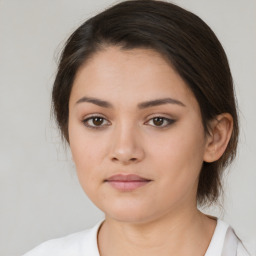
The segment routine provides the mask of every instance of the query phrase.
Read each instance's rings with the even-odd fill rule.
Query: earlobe
[[[233,128],[233,120],[232,116],[228,113],[224,113],[219,115],[216,118],[210,122],[209,127],[210,133],[211,134],[207,135],[207,139],[205,147],[204,160],[206,162],[212,162],[216,161],[222,156],[225,151],[231,136]]]

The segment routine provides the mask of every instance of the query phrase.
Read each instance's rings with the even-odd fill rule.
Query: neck
[[[208,247],[216,225],[216,221],[203,214],[195,207],[191,212],[191,208],[186,211],[179,212],[175,211],[175,214],[169,214],[161,217],[156,220],[140,223],[121,222],[107,217],[100,230],[98,238],[99,247],[102,256],[115,255],[138,255],[142,256],[159,255],[163,256],[168,255],[204,255]]]

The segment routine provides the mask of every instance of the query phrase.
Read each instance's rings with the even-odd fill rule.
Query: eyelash
[[[146,122],[148,123],[150,123],[148,122],[152,120],[152,121],[156,118],[162,119],[164,123],[165,122],[166,124],[163,126],[158,126],[154,125],[154,127],[161,128],[162,128],[162,129],[167,127],[174,123],[176,120],[160,116],[154,116],[156,117],[152,117],[149,121]]]
[[[85,126],[92,129],[100,129],[104,127],[102,126],[96,126],[88,125],[87,122],[94,119],[98,118],[102,118],[100,119],[107,120],[101,116],[97,115],[93,116],[91,116],[83,120],[82,121]]]
[[[105,127],[103,126],[98,126],[88,125],[88,122],[91,120],[98,118],[102,119],[106,121],[106,119],[104,117],[97,115],[93,116],[91,116],[83,120],[82,121],[83,124],[87,127],[93,129],[101,129]],[[147,120],[147,124],[149,121],[156,119],[154,118],[159,118],[163,120],[165,122],[167,122],[167,124],[163,126],[152,126],[158,128],[163,129],[167,127],[176,122],[176,120],[168,118],[161,116],[154,116],[156,117],[152,117],[148,122]],[[106,126],[110,126],[108,125],[110,124],[106,125]]]

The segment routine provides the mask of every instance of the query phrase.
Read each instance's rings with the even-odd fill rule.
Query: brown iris
[[[160,117],[156,117],[154,118],[153,119],[153,123],[157,126],[161,126],[163,124],[164,120],[165,119]]]
[[[103,121],[103,118],[99,117],[94,117],[93,119],[93,123],[95,126],[99,126],[102,125]]]

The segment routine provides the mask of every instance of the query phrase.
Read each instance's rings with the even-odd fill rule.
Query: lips
[[[120,191],[131,191],[139,188],[146,185],[152,181],[150,180],[134,174],[125,174],[127,175],[121,174],[116,174],[118,175],[114,175],[106,179],[105,182],[106,182],[114,188]]]
[[[121,181],[125,182],[136,181],[149,181],[149,180],[140,176],[132,174],[126,174],[128,175],[121,174],[117,174],[119,175],[114,175],[108,178],[106,181]]]

